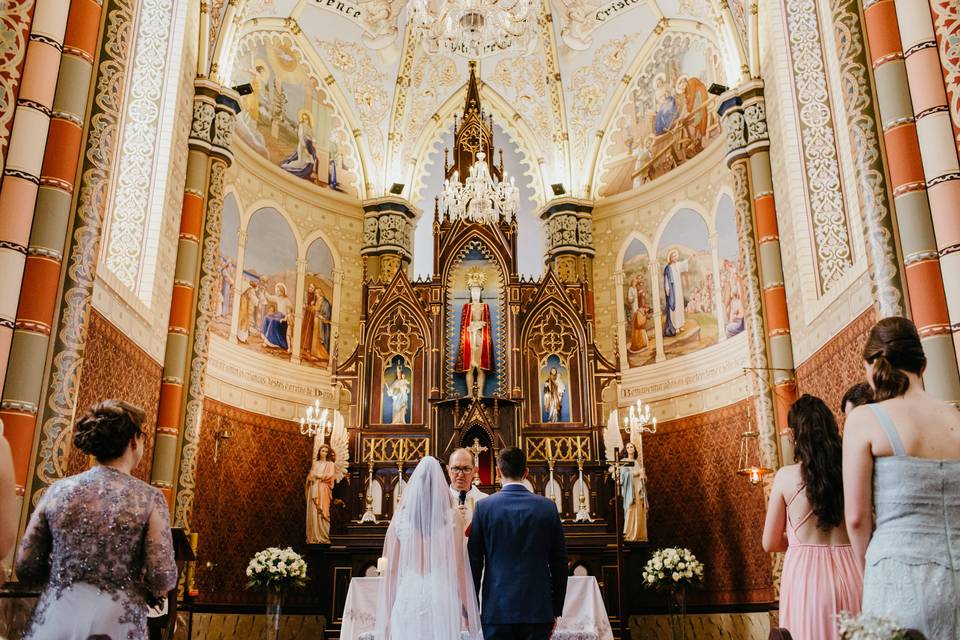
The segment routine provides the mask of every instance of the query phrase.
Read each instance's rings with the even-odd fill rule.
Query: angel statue
[[[623,502],[624,520],[624,541],[644,541],[648,539],[647,528],[647,515],[649,507],[645,485],[646,477],[643,461],[642,442],[639,430],[631,430],[630,439],[624,447],[623,439],[619,426],[617,410],[609,414],[608,423],[604,433],[604,440],[607,462],[614,463],[615,450],[624,453],[617,466],[619,475]]]
[[[342,415],[335,410],[333,426],[328,443],[324,441],[323,428],[319,430],[314,440],[314,451],[313,462],[306,481],[305,491],[307,504],[306,517],[306,536],[308,544],[330,544],[330,509],[334,485],[346,476],[349,464],[348,434],[343,424]]]

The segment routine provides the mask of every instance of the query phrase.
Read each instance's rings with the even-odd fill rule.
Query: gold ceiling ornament
[[[420,40],[427,51],[431,53],[445,52],[476,59],[510,50],[529,51],[536,43],[538,16],[541,6],[540,0],[410,0],[408,6],[409,25],[414,37]]]

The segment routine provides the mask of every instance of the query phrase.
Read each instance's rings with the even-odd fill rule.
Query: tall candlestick
[[[552,460],[553,458],[552,445],[552,439],[550,438],[546,438],[546,444],[547,456],[548,460]]]

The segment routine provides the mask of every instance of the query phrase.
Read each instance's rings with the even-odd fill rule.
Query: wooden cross
[[[488,451],[487,447],[481,445],[478,438],[474,438],[473,445],[467,449],[474,454],[474,466],[479,470],[480,462],[479,455],[483,452]],[[479,476],[479,471],[474,479],[473,483],[476,485],[480,485]]]

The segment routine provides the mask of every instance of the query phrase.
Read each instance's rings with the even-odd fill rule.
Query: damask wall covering
[[[263,602],[262,592],[245,590],[245,567],[253,553],[269,546],[290,547],[303,552],[305,512],[304,483],[310,467],[312,440],[300,434],[298,424],[245,411],[208,399],[203,408],[200,444],[197,460],[197,484],[191,527],[199,535],[196,583],[200,593],[196,602],[207,604],[250,604]],[[289,601],[294,604],[317,604],[321,595],[309,588],[291,594]],[[228,438],[217,438],[217,431],[230,433]]]
[[[770,556],[762,550],[761,539],[765,510],[763,488],[754,486],[735,473],[740,436],[748,422],[750,399],[715,410],[659,424],[657,433],[643,437],[650,506],[648,524],[651,548],[670,546],[688,546],[706,566],[704,589],[691,592],[688,600],[693,604],[738,604],[771,602],[774,598]],[[662,594],[651,593],[647,600],[652,604],[662,602]]]
[[[85,359],[78,384],[77,411],[78,418],[89,408],[100,401],[111,398],[121,399],[145,409],[146,415],[143,427],[146,437],[144,441],[145,450],[141,463],[133,472],[135,476],[149,482],[162,372],[161,365],[151,358],[125,334],[95,310],[90,315]],[[71,475],[88,469],[89,456],[71,446],[67,466],[67,474]]]

